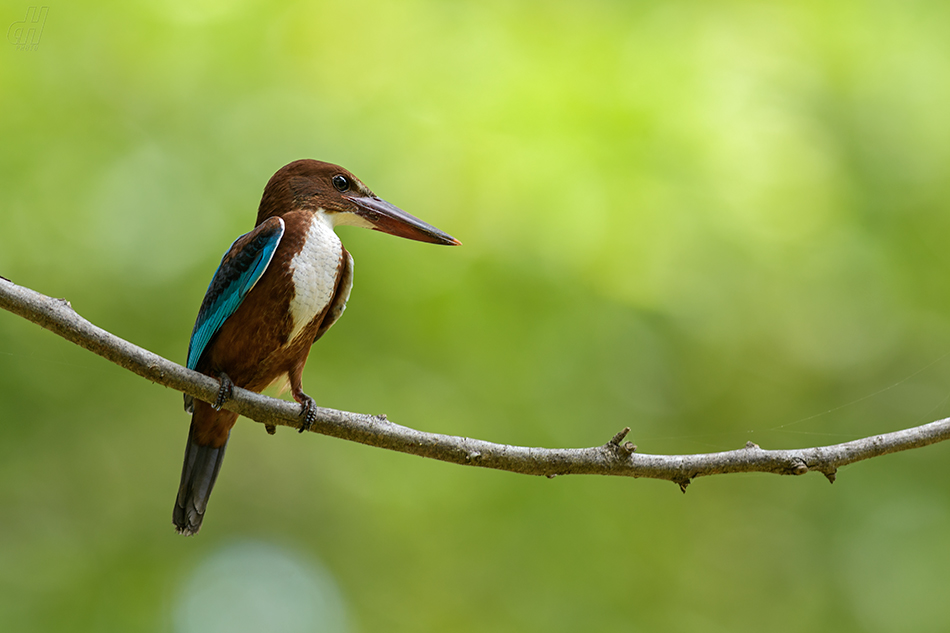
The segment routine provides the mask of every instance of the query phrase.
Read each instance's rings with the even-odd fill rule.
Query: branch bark
[[[553,449],[504,445],[471,438],[423,432],[388,421],[385,417],[318,407],[316,420],[310,431],[364,444],[452,463],[548,477],[571,474],[592,474],[652,478],[676,482],[683,491],[694,477],[751,471],[797,476],[812,471],[822,472],[832,483],[838,468],[858,461],[950,440],[950,418],[911,428],[834,445],[790,450],[765,450],[750,442],[742,449],[716,453],[681,455],[654,455],[637,453],[634,445],[624,440],[630,428],[622,429],[604,445],[587,448]],[[96,326],[77,314],[66,299],[53,299],[0,277],[0,306],[59,335],[147,379],[211,403],[218,392],[218,382],[128,342]],[[237,388],[224,407],[265,425],[301,428],[302,406]]]

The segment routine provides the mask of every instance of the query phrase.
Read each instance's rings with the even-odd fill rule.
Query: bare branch
[[[311,431],[369,445],[453,463],[549,477],[570,474],[593,474],[653,478],[676,482],[683,491],[694,477],[741,472],[761,472],[797,476],[810,471],[822,472],[832,483],[838,468],[858,461],[940,442],[950,438],[950,418],[913,428],[830,446],[790,450],[764,450],[750,442],[739,450],[705,454],[679,455],[654,455],[639,453],[631,442],[623,442],[630,429],[624,428],[602,446],[574,449],[552,449],[503,445],[475,439],[423,432],[393,423],[384,417],[320,408]],[[63,337],[143,377],[205,401],[214,401],[218,390],[218,381],[172,362],[100,329],[76,313],[67,300],[50,298],[0,277],[0,306]],[[224,407],[265,425],[269,429],[276,426],[301,427],[302,406],[235,387],[233,397]]]

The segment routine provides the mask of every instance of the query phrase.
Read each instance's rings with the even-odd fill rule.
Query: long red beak
[[[374,229],[386,233],[400,237],[430,243],[448,245],[462,245],[459,241],[435,227],[428,224],[380,198],[365,196],[360,197],[352,196],[343,196],[348,200],[356,204],[358,208],[357,214],[372,224]]]

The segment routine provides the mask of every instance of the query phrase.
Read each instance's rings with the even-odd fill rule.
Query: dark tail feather
[[[199,445],[195,438],[195,422],[193,418],[186,447],[179,491],[173,513],[173,522],[179,534],[189,536],[198,532],[202,522],[210,495],[223,461],[227,442],[218,448]]]

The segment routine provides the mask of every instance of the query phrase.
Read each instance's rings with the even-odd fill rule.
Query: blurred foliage
[[[181,363],[195,313],[217,261],[232,239],[251,228],[263,185],[279,166],[305,156],[341,163],[387,199],[463,240],[463,248],[439,248],[345,227],[340,234],[356,261],[356,286],[346,315],[312,353],[304,384],[322,405],[375,413],[421,429],[526,445],[587,446],[603,443],[625,424],[643,453],[727,451],[752,440],[769,449],[827,444],[923,423],[948,415],[950,392],[950,294],[946,293],[950,226],[950,6],[945,2],[622,2],[618,1],[269,3],[259,0],[172,0],[162,3],[53,4],[36,51],[0,50],[0,274],[49,295],[66,297],[90,321]],[[447,465],[289,431],[269,439],[258,424],[238,423],[202,534],[186,541],[169,524],[188,424],[178,394],[148,383],[10,314],[0,313],[0,625],[6,631],[241,630],[289,630],[410,631],[942,631],[950,617],[950,498],[945,445],[849,466],[832,488],[823,477],[730,476],[696,481],[685,496],[668,483],[597,478],[537,479]],[[6,25],[22,19],[29,5],[1,0]]]

